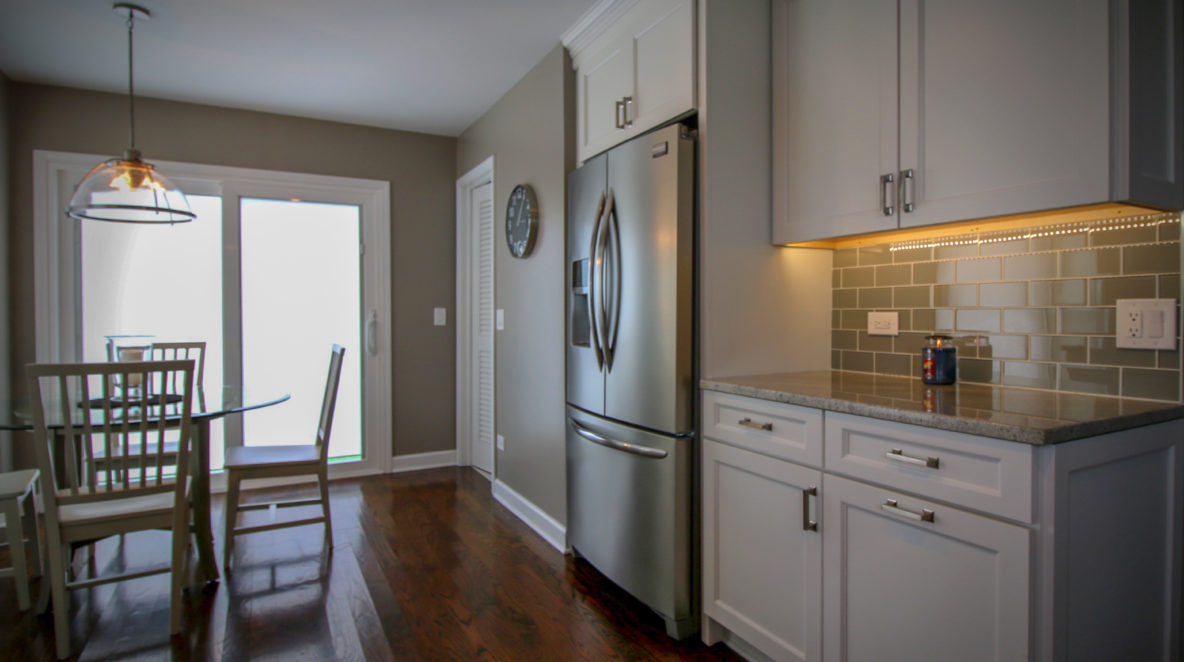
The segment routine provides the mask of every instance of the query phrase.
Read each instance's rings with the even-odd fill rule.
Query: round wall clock
[[[533,247],[537,231],[539,211],[535,194],[532,187],[527,184],[520,184],[514,188],[509,197],[506,214],[506,237],[509,250],[512,255],[517,258],[523,258],[529,255]]]

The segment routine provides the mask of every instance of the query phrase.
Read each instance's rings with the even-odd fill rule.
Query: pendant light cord
[[[133,56],[133,47],[134,11],[129,8],[127,21],[128,35],[128,74],[129,130],[129,151],[135,153],[135,118],[134,95]]]

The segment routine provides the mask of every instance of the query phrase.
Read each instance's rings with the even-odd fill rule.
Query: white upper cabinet
[[[937,2],[902,0],[900,32],[901,88],[899,219],[901,228],[1107,201],[1109,197],[1109,95],[1108,4],[1091,0],[992,0],[941,0]]]
[[[775,243],[896,229],[897,222],[892,201],[898,154],[897,14],[896,0],[856,1],[844,0],[796,0],[774,2],[774,111],[773,138]]]
[[[1173,155],[1181,152],[1181,106],[1168,91],[1179,87],[1179,64],[1171,46],[1179,29],[1166,2],[1158,21],[1175,27],[1153,30],[1155,11],[1101,2],[1090,0],[939,0],[773,0],[774,73],[774,243],[781,244],[1111,201],[1179,208],[1182,170]]]
[[[695,51],[694,26],[695,4],[693,0],[639,0],[611,25],[588,43],[571,48],[577,83],[577,158],[581,161],[695,108]]]

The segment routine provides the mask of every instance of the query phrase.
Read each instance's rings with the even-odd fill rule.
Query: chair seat
[[[22,496],[32,489],[33,484],[36,480],[39,473],[38,469],[23,470],[5,473],[0,473],[0,499],[7,499]]]
[[[226,469],[265,466],[280,466],[319,463],[320,459],[318,449],[315,445],[257,446],[237,446],[226,449],[224,465]]]
[[[124,497],[116,499],[59,505],[59,519],[63,525],[104,522],[135,517],[172,514],[174,508],[175,494],[173,488],[168,490],[131,497]],[[61,496],[67,496],[69,491],[60,491]],[[165,487],[170,484],[166,480]],[[187,477],[186,482],[191,482]]]

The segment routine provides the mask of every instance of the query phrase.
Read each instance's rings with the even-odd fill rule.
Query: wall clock
[[[506,213],[506,238],[509,250],[512,256],[519,258],[527,257],[533,248],[537,231],[539,211],[535,194],[532,187],[526,183],[515,186],[509,197]]]

